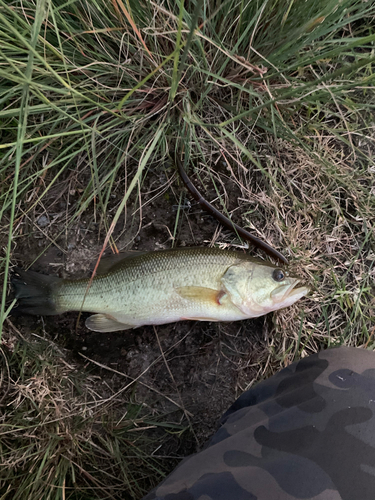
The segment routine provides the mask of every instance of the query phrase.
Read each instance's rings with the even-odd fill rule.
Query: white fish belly
[[[119,311],[107,312],[119,322],[125,324],[138,326],[156,324],[154,325],[165,324],[182,320],[219,321],[225,321],[223,322],[242,320],[248,318],[241,311],[228,300],[223,302],[223,304],[214,304],[207,302],[197,302],[186,299],[180,298],[176,292],[168,298],[155,304],[151,308],[149,304],[145,304],[144,312],[138,311],[134,314],[129,314]]]

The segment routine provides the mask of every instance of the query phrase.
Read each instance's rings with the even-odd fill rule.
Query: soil
[[[125,332],[107,333],[92,333],[84,327],[84,320],[90,314],[82,313],[77,326],[78,313],[68,313],[59,316],[47,317],[16,317],[12,320],[22,332],[38,331],[68,350],[69,356],[84,369],[98,374],[113,394],[134,379],[139,377],[133,399],[146,405],[149,411],[162,415],[170,422],[177,422],[189,430],[161,440],[162,447],[157,454],[178,457],[185,456],[201,448],[218,427],[220,417],[243,391],[259,378],[259,368],[267,357],[266,339],[270,320],[263,317],[253,320],[229,323],[191,322],[187,321],[154,327],[148,326]],[[66,196],[59,196],[59,206],[52,204],[46,213],[34,213],[34,223],[25,229],[29,237],[19,239],[13,255],[14,263],[24,267],[34,261],[31,269],[44,273],[77,278],[90,275],[102,247],[106,230],[102,222],[95,219],[95,213],[88,211],[61,236],[56,237],[61,228],[51,222],[67,203]],[[119,249],[154,250],[171,247],[171,235],[174,229],[180,191],[175,192],[176,180],[169,187],[163,196],[155,196],[155,186],[167,182],[164,174],[149,172],[142,188],[142,210],[133,210],[133,215],[121,218],[113,234]],[[208,245],[215,233],[220,241],[231,241],[232,235],[220,233],[220,226],[183,192],[182,211],[179,220],[175,246]],[[238,195],[237,186],[228,182],[226,188],[228,199],[234,207]],[[137,207],[138,197],[134,194],[128,206]],[[112,202],[114,208],[121,198],[116,195]],[[56,242],[44,250],[53,238]],[[122,397],[129,399],[125,392]],[[134,391],[133,385],[128,391]]]

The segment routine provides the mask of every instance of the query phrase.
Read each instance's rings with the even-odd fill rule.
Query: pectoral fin
[[[95,314],[86,319],[85,324],[87,328],[93,331],[100,332],[111,332],[125,330],[134,328],[134,325],[130,325],[123,323],[118,322],[116,319],[109,315],[103,314]]]
[[[182,287],[176,288],[176,291],[182,298],[194,301],[207,302],[211,302],[217,305],[221,305],[221,302],[226,294],[221,290],[216,290],[208,288],[202,287],[191,286]]]

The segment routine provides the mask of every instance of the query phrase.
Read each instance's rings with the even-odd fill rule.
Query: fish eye
[[[285,276],[285,274],[283,270],[279,269],[275,269],[272,274],[273,279],[277,282],[280,282],[284,280]]]

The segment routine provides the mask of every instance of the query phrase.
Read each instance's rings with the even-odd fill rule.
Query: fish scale
[[[181,297],[174,293],[175,288],[186,286],[197,286],[218,289],[221,277],[227,268],[240,260],[242,254],[235,252],[224,252],[218,249],[208,249],[202,254],[202,249],[193,248],[182,251],[173,250],[157,252],[126,258],[121,262],[113,266],[108,273],[94,278],[85,298],[83,310],[94,312],[110,311],[119,307],[134,310],[152,306],[157,307],[161,300],[165,305],[167,297],[169,308],[173,306],[173,297],[176,303],[181,303]],[[82,300],[88,287],[88,279],[80,280],[64,280],[55,295],[56,305],[59,310],[80,310],[82,306]]]
[[[12,281],[19,302],[18,311],[32,314],[57,314],[70,310],[97,313],[86,320],[86,327],[96,331],[112,331],[123,330],[149,324],[163,324],[185,319],[217,321],[232,321],[255,317],[291,304],[308,293],[308,287],[294,288],[300,280],[277,267],[239,252],[209,248],[182,248],[155,252],[132,254],[113,264],[105,274],[99,274],[92,279],[72,280],[40,275],[29,271],[17,270]]]

